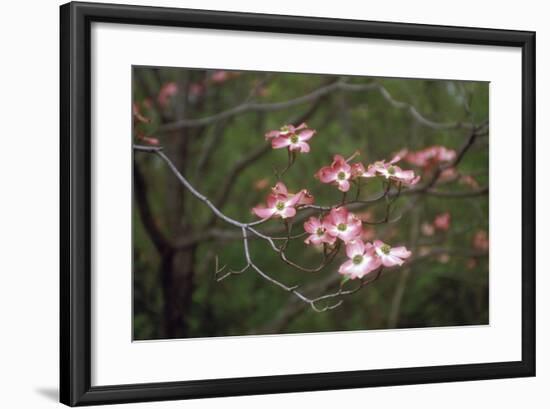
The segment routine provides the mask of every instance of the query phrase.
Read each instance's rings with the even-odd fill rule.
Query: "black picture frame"
[[[289,392],[472,380],[535,376],[535,32],[349,20],[211,11],[76,2],[62,5],[60,9],[60,131],[61,135],[60,172],[60,401],[70,406],[115,403]],[[312,34],[316,35],[515,47],[521,48],[522,57],[522,361],[308,374],[102,386],[91,386],[91,173],[91,26],[92,22],[161,26],[167,26],[297,34]]]

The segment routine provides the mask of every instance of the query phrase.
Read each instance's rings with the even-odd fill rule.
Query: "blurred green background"
[[[380,279],[349,297],[335,310],[320,313],[250,271],[216,282],[216,264],[239,270],[245,263],[239,230],[215,218],[207,207],[190,195],[158,156],[142,152],[134,152],[133,256],[133,327],[135,340],[256,334],[429,327],[488,324],[488,261],[486,235],[488,231],[488,193],[452,197],[423,194],[400,196],[391,212],[395,222],[371,227],[374,236],[394,245],[405,245],[414,252],[410,262],[401,267],[386,269]],[[358,92],[336,90],[309,101],[282,109],[263,110],[262,104],[292,100],[339,81],[354,84],[379,84],[397,101],[409,103],[426,118],[439,123],[482,123],[488,119],[489,83],[481,82],[381,78],[144,67],[133,67],[134,121],[133,143],[143,145],[159,144],[185,177],[229,216],[244,222],[256,220],[250,209],[262,201],[276,181],[274,168],[283,169],[287,160],[287,151],[267,149],[264,134],[283,125],[304,120],[318,133],[310,140],[311,153],[301,155],[283,179],[291,192],[307,187],[320,204],[332,204],[341,198],[335,187],[321,183],[312,176],[322,166],[328,165],[336,152],[347,157],[360,150],[359,160],[366,164],[387,158],[404,148],[414,151],[438,144],[458,151],[468,138],[470,131],[459,126],[448,129],[435,129],[415,119],[408,106],[396,107],[378,89]],[[340,282],[337,271],[344,254],[317,274],[298,271],[281,262],[265,242],[251,241],[252,258],[261,268],[289,286],[297,284],[312,297],[339,288]],[[488,135],[479,136],[459,164],[455,177],[434,186],[440,191],[462,193],[488,186]],[[322,255],[299,239],[291,242],[287,255],[305,266],[318,265]],[[170,126],[178,121],[208,117],[244,104],[254,109],[183,127]],[[357,211],[377,220],[384,216],[384,202]],[[434,217],[448,212],[452,218],[448,230],[433,228]],[[380,183],[371,182],[362,190],[362,198],[380,192]],[[280,218],[261,226],[261,230],[278,229],[282,224]],[[293,227],[296,234],[304,231],[301,223]],[[422,171],[404,162],[399,166]]]

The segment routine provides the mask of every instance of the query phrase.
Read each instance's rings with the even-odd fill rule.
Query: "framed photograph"
[[[61,5],[61,307],[61,402],[71,406],[80,405],[334,389],[529,376],[535,376],[535,35],[531,32],[87,3]]]

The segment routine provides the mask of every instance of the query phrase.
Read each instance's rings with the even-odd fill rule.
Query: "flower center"
[[[347,225],[343,223],[339,223],[341,224],[338,224],[337,229],[340,231],[345,231],[347,227]]]
[[[321,227],[319,227],[316,232],[317,235],[319,236],[323,236],[324,232],[324,229]]]
[[[344,180],[346,177],[346,176],[345,172],[341,171],[337,174],[338,179],[340,180]]]
[[[352,260],[353,264],[357,264],[356,265],[360,264],[363,260],[363,256],[361,255],[355,255]]]
[[[391,247],[389,245],[385,244],[380,248],[383,253],[387,255],[390,253]]]
[[[296,135],[292,135],[290,138],[291,142],[294,144],[296,144],[298,141],[298,136]]]
[[[276,207],[276,208],[278,211],[282,211],[285,207],[285,204],[282,202],[277,202]]]
[[[394,166],[390,166],[389,168],[388,166],[388,170],[387,168],[389,174],[392,175],[394,175],[396,171]]]

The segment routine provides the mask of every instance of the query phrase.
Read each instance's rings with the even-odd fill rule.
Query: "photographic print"
[[[489,83],[440,79],[416,79],[134,66],[132,70],[133,172],[133,340],[142,340],[424,328],[489,324]]]

